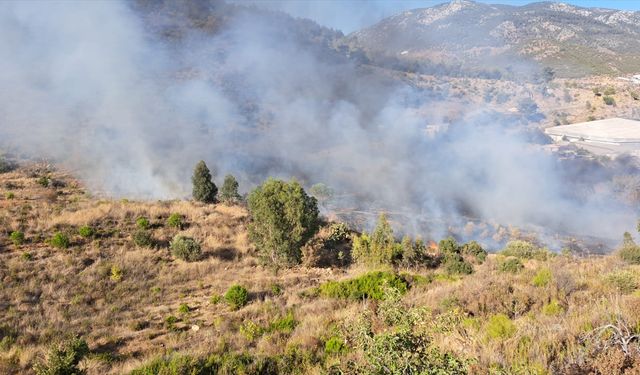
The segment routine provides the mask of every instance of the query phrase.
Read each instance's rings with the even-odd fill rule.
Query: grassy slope
[[[79,184],[66,174],[53,171],[52,178],[65,182],[67,187],[45,188],[35,182],[44,171],[25,168],[0,176],[0,227],[4,232],[0,239],[0,325],[15,329],[16,343],[0,349],[0,373],[27,372],[54,339],[73,333],[85,336],[93,353],[83,364],[90,374],[125,373],[158,356],[173,351],[198,355],[219,351],[247,351],[252,354],[275,355],[294,345],[321,357],[329,333],[373,305],[305,296],[300,293],[325,281],[357,276],[367,270],[355,266],[345,269],[298,268],[275,274],[259,266],[246,236],[247,211],[240,206],[208,206],[184,201],[140,202],[97,200],[86,195]],[[613,256],[585,259],[558,256],[546,261],[528,260],[519,275],[499,272],[502,256],[493,255],[471,275],[455,280],[445,278],[413,287],[403,299],[408,308],[427,307],[434,327],[432,335],[435,346],[475,360],[478,374],[497,364],[513,368],[567,368],[572,363],[596,362],[598,339],[584,339],[593,328],[614,321],[617,315],[634,326],[640,323],[640,295],[636,289],[640,268],[626,265]],[[181,231],[203,242],[204,259],[192,264],[173,259],[167,248],[168,240]],[[291,332],[274,332],[254,337],[240,331],[249,320],[263,326],[292,310],[297,323]],[[219,295],[236,282],[249,288],[251,303],[238,311],[232,311],[222,302],[213,304],[210,297]],[[153,248],[139,248],[130,240],[139,216],[148,216],[157,245]],[[517,331],[503,337],[491,337],[490,319],[498,313],[511,317]],[[623,292],[607,279],[609,274],[628,270],[636,280],[636,287]],[[59,230],[71,234],[72,246],[67,250],[51,248],[45,241]],[[552,276],[547,286],[534,286],[531,281],[540,269],[550,269]],[[186,226],[181,230],[167,227],[166,220],[171,213],[184,215]],[[9,241],[8,233],[19,228],[26,233],[27,243],[16,247]],[[92,224],[99,232],[94,239],[85,239],[77,235],[77,227]],[[174,330],[167,327],[164,320],[172,314],[179,319]],[[410,272],[426,275],[440,270],[417,269]],[[191,312],[179,314],[178,307],[186,302]],[[122,271],[121,279],[111,277],[114,266]],[[277,296],[271,291],[275,283],[284,291]],[[548,310],[551,301],[556,301],[560,308]],[[13,191],[16,198],[6,199],[6,191]],[[322,364],[317,364],[312,372],[321,372]]]

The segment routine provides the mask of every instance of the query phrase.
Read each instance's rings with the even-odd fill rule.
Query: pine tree
[[[212,181],[211,173],[205,162],[201,160],[196,166],[192,177],[193,191],[193,198],[197,201],[208,203],[215,203],[218,189]]]
[[[229,203],[233,203],[239,200],[240,196],[238,193],[238,187],[239,185],[237,181],[234,176],[229,174],[229,175],[225,176],[224,182],[220,192],[220,198],[222,202]]]

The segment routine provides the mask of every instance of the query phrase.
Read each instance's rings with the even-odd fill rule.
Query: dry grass
[[[247,352],[263,355],[276,355],[294,345],[309,352],[322,354],[325,339],[369,306],[360,302],[330,300],[306,296],[302,293],[327,281],[353,277],[369,270],[356,265],[345,269],[297,268],[276,274],[258,264],[246,235],[247,213],[242,206],[204,205],[186,201],[140,202],[91,199],[78,182],[61,172],[48,171],[52,178],[66,182],[66,187],[48,188],[36,184],[38,174],[26,168],[0,176],[0,190],[15,192],[15,199],[0,199],[0,225],[5,235],[0,236],[0,326],[13,327],[18,334],[14,345],[0,352],[0,373],[29,373],[34,362],[41,357],[51,341],[74,333],[86,338],[93,353],[83,364],[89,374],[125,373],[158,356],[173,351],[203,356],[213,352]],[[588,336],[592,330],[618,317],[636,326],[640,321],[640,296],[637,291],[624,294],[607,280],[608,273],[624,271],[640,276],[640,266],[628,266],[612,256],[587,259],[558,256],[545,261],[525,260],[525,268],[515,275],[499,272],[500,255],[491,255],[473,274],[460,279],[436,278],[433,282],[413,287],[403,299],[410,307],[425,307],[444,328],[433,333],[433,342],[440,348],[476,360],[475,369],[479,374],[497,366],[513,373],[571,372],[575,369],[593,369],[603,364],[598,358],[621,362],[615,348],[601,349],[597,338]],[[201,241],[204,259],[190,264],[173,258],[168,249],[168,241],[179,232]],[[297,324],[291,332],[270,332],[249,338],[240,331],[249,321],[263,327],[292,310]],[[222,301],[215,304],[211,297],[221,295],[233,284],[241,284],[251,292],[248,306],[234,312]],[[488,322],[496,314],[506,314],[516,326],[515,335],[498,339],[487,336]],[[136,247],[131,237],[140,216],[148,217],[155,244],[150,248]],[[67,232],[72,242],[69,250],[54,249],[46,241],[57,231]],[[552,279],[546,286],[535,286],[532,280],[542,268],[551,270]],[[185,225],[182,229],[167,227],[166,220],[173,212],[183,216]],[[25,232],[26,243],[16,247],[7,236],[13,229]],[[93,238],[82,238],[76,230],[83,225],[93,226],[97,232]],[[543,309],[554,300],[561,308],[553,314],[543,314]],[[172,329],[164,322],[168,315],[179,318]],[[425,275],[440,271],[420,269],[413,271]],[[179,305],[188,304],[189,313],[179,313]],[[275,283],[283,290],[276,296],[271,290]],[[321,364],[307,370],[312,373],[321,373]],[[120,277],[113,278],[114,268],[120,271]]]

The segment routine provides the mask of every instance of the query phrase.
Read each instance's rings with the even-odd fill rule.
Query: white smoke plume
[[[49,157],[76,171],[93,190],[113,195],[153,199],[188,197],[192,167],[201,158],[214,168],[219,181],[226,172],[237,175],[245,192],[266,177],[296,177],[308,185],[324,182],[346,198],[341,201],[344,208],[369,207],[410,212],[421,218],[437,218],[443,225],[431,233],[442,235],[448,223],[462,214],[506,224],[550,228],[577,234],[615,238],[633,224],[635,214],[612,199],[604,184],[588,185],[567,180],[567,167],[529,142],[525,132],[514,130],[510,118],[451,100],[445,94],[411,87],[371,67],[360,67],[320,43],[310,43],[290,29],[294,22],[280,14],[233,7],[228,16],[205,31],[189,26],[190,20],[163,20],[167,13],[147,9],[143,17],[138,6],[115,1],[75,2],[0,2],[0,146],[34,157]],[[460,113],[447,132],[429,138],[424,129],[428,123],[440,121],[452,111]],[[162,34],[162,25],[183,22],[177,36]],[[576,194],[576,188],[587,189],[587,194]]]

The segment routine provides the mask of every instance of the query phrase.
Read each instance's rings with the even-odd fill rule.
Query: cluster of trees
[[[431,254],[422,240],[418,238],[414,241],[406,235],[401,242],[396,242],[392,229],[385,215],[381,214],[374,230],[371,234],[365,233],[353,238],[352,256],[355,261],[369,265],[396,265],[408,267],[420,265],[430,267],[443,265],[448,272],[454,274],[468,274],[473,272],[472,262],[481,263],[485,260],[487,253],[480,244],[474,241],[461,245],[452,236],[440,241],[437,254]]]
[[[246,200],[251,217],[248,229],[250,238],[255,245],[262,261],[275,269],[294,266],[301,263],[303,254],[302,249],[319,231],[321,224],[317,200],[314,196],[308,195],[300,183],[294,179],[289,182],[270,178],[251,192]],[[394,265],[407,267],[443,265],[449,273],[466,274],[473,272],[472,262],[483,262],[487,252],[475,240],[461,246],[451,237],[441,241],[439,245],[439,254],[429,254],[425,243],[420,239],[413,240],[406,235],[399,243],[395,238],[393,230],[385,214],[380,214],[375,230],[370,234],[365,232],[352,238],[351,257],[356,262],[374,266],[383,265]],[[200,161],[195,168],[193,178],[193,196],[195,200],[207,203],[217,202],[218,197],[225,202],[239,201],[238,184],[233,176],[228,175],[220,192],[212,181],[211,173],[204,161]],[[332,195],[329,188],[315,185],[314,189]],[[331,237],[325,243],[332,244]]]
[[[239,185],[235,177],[229,174],[225,176],[224,182],[220,191],[212,180],[212,175],[210,170],[204,161],[200,160],[195,167],[192,179],[193,190],[192,193],[194,200],[206,203],[215,203],[219,200],[225,203],[233,203],[238,202],[241,198],[238,192]]]

